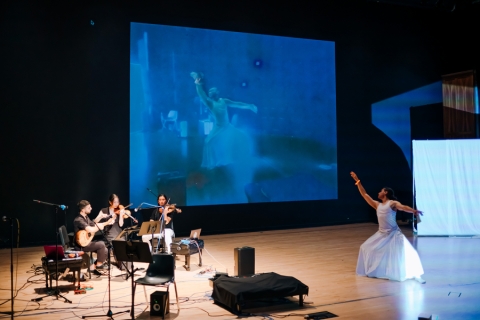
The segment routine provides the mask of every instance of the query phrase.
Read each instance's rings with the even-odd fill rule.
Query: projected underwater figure
[[[396,222],[396,211],[399,210],[412,213],[417,216],[423,212],[402,204],[395,198],[394,191],[390,188],[384,188],[379,192],[378,197],[382,202],[373,200],[366,192],[356,174],[353,172],[349,173],[355,181],[360,193],[369,205],[376,209],[379,225],[379,231],[369,238],[361,245],[357,263],[356,271],[357,275],[400,281],[410,279],[414,279],[423,284],[425,281],[420,277],[424,272],[418,253],[402,233]]]
[[[219,97],[219,91],[216,87],[209,88],[208,95],[204,92],[202,81],[203,73],[192,72],[190,75],[194,78],[197,92],[201,100],[209,109],[214,119],[214,127],[205,139],[202,162],[202,167],[210,170],[216,167],[224,166],[233,163],[241,157],[242,153],[250,153],[249,143],[248,139],[242,131],[236,128],[230,123],[228,115],[228,107],[243,109],[247,109],[257,113],[257,107],[253,104],[233,101],[228,99]]]

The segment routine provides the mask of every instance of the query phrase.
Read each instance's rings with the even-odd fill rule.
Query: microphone
[[[68,206],[62,205],[57,206],[62,210],[68,209]]]
[[[143,201],[138,207],[133,210],[136,212],[138,212],[140,208],[144,203]]]

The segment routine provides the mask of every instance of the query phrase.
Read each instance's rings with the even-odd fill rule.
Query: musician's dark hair
[[[159,198],[163,196],[168,202],[168,198],[165,194],[161,193],[163,194],[159,194],[157,198],[157,203],[159,199]]]
[[[109,203],[114,203],[112,202],[116,199],[114,198],[117,198],[119,199],[118,195],[114,194],[111,194],[109,197]]]
[[[393,189],[388,187],[385,187],[383,188],[387,194],[387,198],[390,200],[397,200],[397,198],[394,193],[394,190]]]
[[[82,211],[83,209],[89,205],[90,205],[90,202],[86,200],[82,200],[77,203],[77,204],[79,211]]]

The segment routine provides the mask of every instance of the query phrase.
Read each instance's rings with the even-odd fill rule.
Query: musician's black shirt
[[[95,227],[95,223],[93,221],[89,219],[88,214],[85,218],[80,214],[74,219],[73,223],[74,229],[74,234],[75,234],[80,230],[85,230],[86,227],[89,226]]]
[[[154,209],[151,215],[150,220],[157,221],[159,221],[162,214],[161,214],[159,210],[161,208],[158,208]],[[170,222],[165,225],[165,228],[169,228],[173,230],[173,213],[175,213],[175,210],[174,210],[166,215],[170,218],[171,218]]]
[[[108,240],[111,241],[113,240],[121,233],[122,229],[119,224],[119,217],[117,214],[115,222],[111,225],[109,225],[105,226],[104,231]],[[102,213],[106,214],[110,214],[110,211],[108,207],[106,208],[101,209]],[[105,220],[106,222],[110,218],[103,218],[101,221]]]

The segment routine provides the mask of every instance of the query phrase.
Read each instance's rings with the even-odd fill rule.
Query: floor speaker
[[[255,249],[250,247],[243,247],[239,248],[234,248],[234,258],[235,262],[234,269],[234,276],[244,276],[251,275],[255,274]]]
[[[153,316],[160,316],[164,317],[164,315],[169,313],[169,295],[167,291],[156,291],[151,294],[150,301],[150,315]]]

